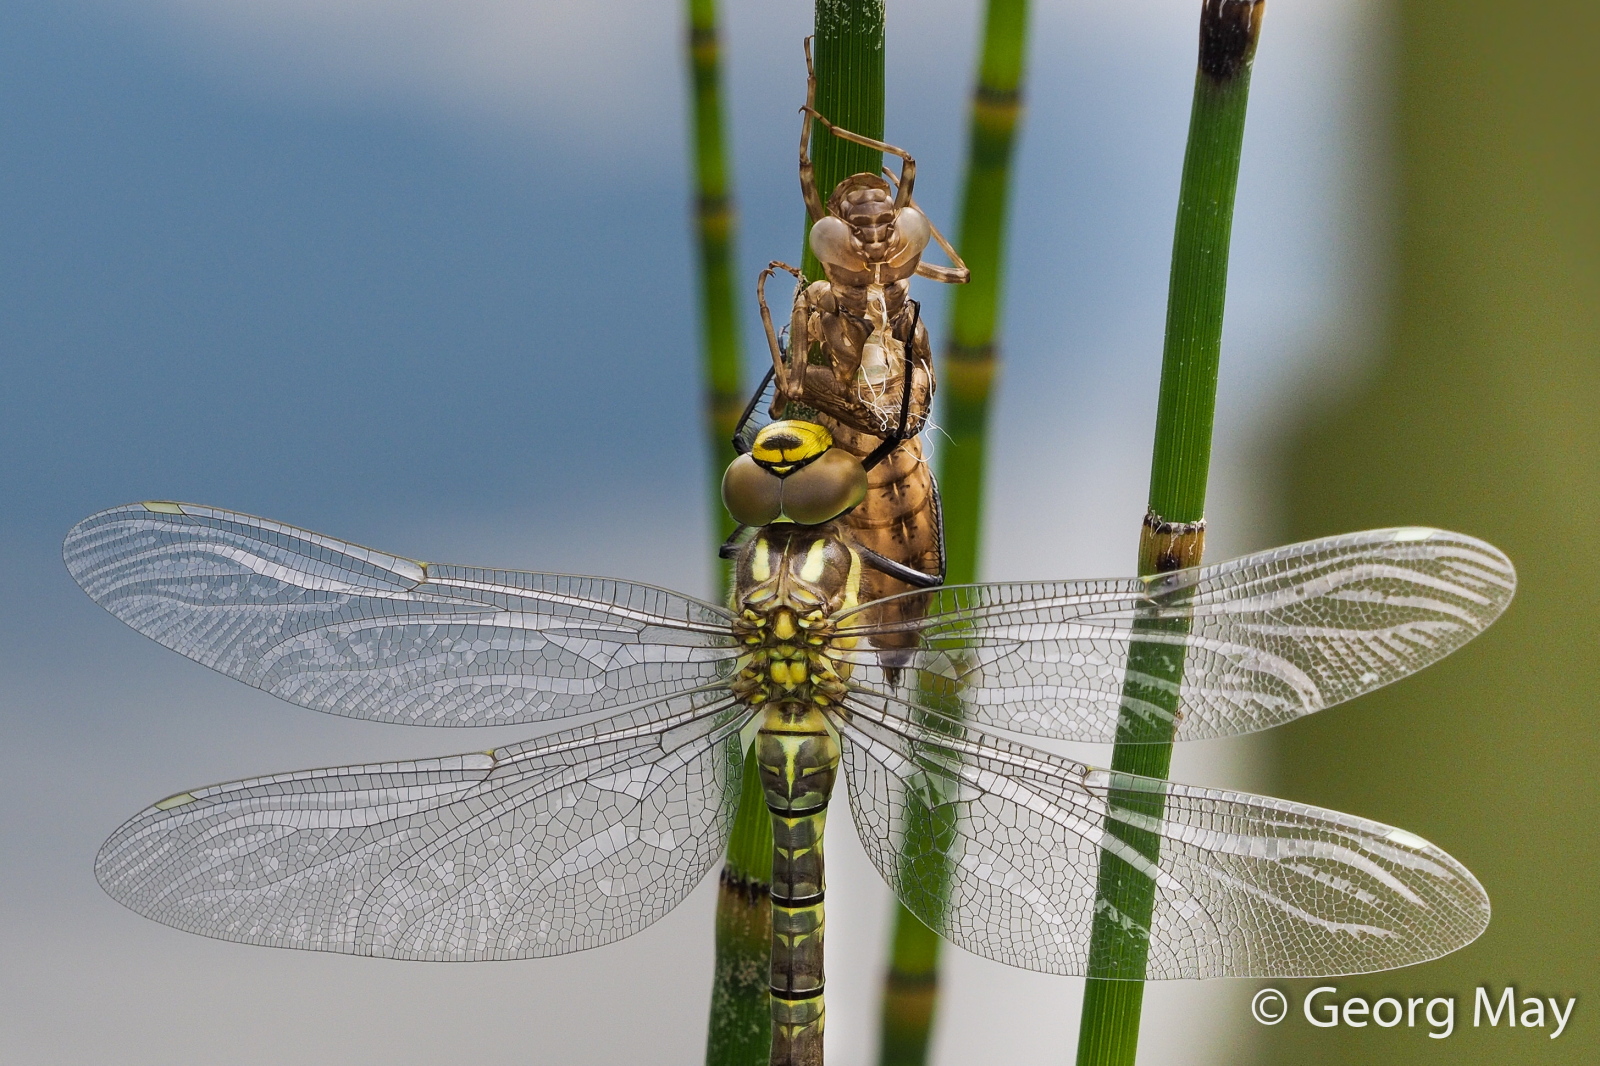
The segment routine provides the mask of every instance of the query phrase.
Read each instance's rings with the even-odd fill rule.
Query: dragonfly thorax
[[[836,523],[815,526],[780,524],[763,527],[741,551],[736,563],[734,631],[744,648],[732,686],[734,693],[754,707],[781,702],[797,710],[834,705],[845,692],[849,666],[835,660],[833,653],[840,647],[834,618],[857,602],[861,568],[860,557],[842,537]]]

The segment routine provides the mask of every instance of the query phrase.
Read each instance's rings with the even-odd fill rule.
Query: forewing
[[[495,725],[549,720],[643,702],[713,683],[727,671],[735,653],[725,610],[654,587],[614,580],[420,563],[243,514],[188,504],[151,503],[125,506],[96,514],[72,529],[63,549],[69,571],[90,596],[131,627],[189,658],[294,703],[347,717],[436,726]]]
[[[201,788],[160,802],[127,822],[101,847],[95,873],[108,893],[132,910],[175,928],[242,943],[430,961],[513,959],[561,954],[606,944],[644,929],[678,904],[721,856],[740,782],[739,726],[748,713],[723,695],[696,693],[633,712],[607,727],[572,730],[513,747],[441,759],[303,771]]]
[[[1490,916],[1487,897],[1470,872],[1443,851],[1409,833],[1357,817],[1281,800],[1110,773],[967,728],[924,729],[857,698],[840,724],[852,808],[865,851],[908,909],[941,935],[971,952],[1011,965],[1065,976],[1086,974],[1101,849],[1107,847],[1158,885],[1153,913],[1144,929],[1150,941],[1146,979],[1323,976],[1377,971],[1419,962],[1459,949],[1482,933]],[[1153,864],[1121,839],[1143,831],[1159,839],[1158,861]],[[1164,797],[1164,818],[1149,815],[1151,797]],[[1109,820],[1118,826],[1121,837],[1105,831]]]
[[[1184,645],[1183,680],[1177,707],[1176,740],[1190,740],[1247,733],[1276,726],[1379,688],[1439,660],[1481,632],[1505,609],[1515,588],[1515,572],[1509,560],[1493,546],[1461,534],[1425,529],[1393,529],[1364,532],[1278,548],[1221,564],[1144,579],[967,585],[910,594],[927,598],[926,616],[891,625],[874,625],[871,605],[841,620],[841,636],[868,638],[842,657],[854,660],[856,685],[889,693],[885,665],[901,667],[899,678],[954,693],[966,720],[1031,735],[1092,742],[1114,741],[1133,641]],[[884,653],[867,642],[878,633],[898,636],[884,643],[903,644],[906,630],[917,634],[914,649]],[[1170,712],[1149,702],[1130,701],[1131,709],[1147,717],[1171,717]],[[1135,670],[1133,678],[1147,692],[1171,683]],[[1158,623],[1187,617],[1183,632]]]

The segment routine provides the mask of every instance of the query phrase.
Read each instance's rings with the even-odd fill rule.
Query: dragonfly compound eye
[[[931,240],[932,231],[931,224],[923,214],[915,208],[908,206],[900,211],[895,223],[895,238],[890,259],[890,266],[899,266],[919,258]]]
[[[801,525],[816,525],[832,520],[862,502],[866,495],[868,486],[867,474],[859,459],[842,449],[833,448],[783,481],[782,509],[785,516]]]
[[[758,464],[750,454],[738,456],[727,468],[722,483],[722,497],[727,510],[737,522],[747,526],[757,527],[766,525],[777,520],[781,512],[783,480]]]
[[[856,242],[848,225],[839,218],[829,215],[817,221],[810,230],[809,241],[812,250],[820,262],[833,266],[839,266],[859,271],[864,268],[865,262],[862,251]]]
[[[783,519],[803,525],[817,525],[831,520],[861,503],[867,492],[867,475],[859,459],[844,450],[832,447],[832,436],[824,426],[786,419],[765,427],[756,437],[750,452],[731,463],[724,475],[722,493],[725,505],[735,519],[746,526],[763,526]]]

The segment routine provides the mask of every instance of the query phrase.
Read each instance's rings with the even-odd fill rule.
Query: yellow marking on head
[[[809,549],[801,571],[800,577],[807,582],[814,583],[821,579],[825,570],[827,540],[820,538],[813,542]]]
[[[770,545],[764,536],[758,536],[755,542],[751,562],[751,577],[758,582],[763,582],[769,580],[771,576],[770,557]]]
[[[157,513],[180,514],[185,513],[178,503],[169,501],[143,501],[142,506],[148,511]]]
[[[192,794],[185,792],[161,800],[154,804],[155,809],[165,811],[191,803],[198,799]]]
[[[749,454],[757,463],[783,476],[795,467],[815,459],[833,446],[832,434],[822,425],[795,420],[782,420],[764,427],[756,436]]]

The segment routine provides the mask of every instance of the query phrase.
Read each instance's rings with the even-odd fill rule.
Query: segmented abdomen
[[[931,466],[924,458],[919,437],[905,442],[869,472],[869,489],[865,501],[840,520],[860,544],[889,559],[927,574],[943,575],[943,551],[937,493]],[[910,586],[868,565],[862,568],[860,600],[864,603],[911,590]],[[822,416],[838,444],[862,458],[878,445],[878,439],[850,429]],[[911,597],[877,609],[874,621],[890,622],[918,616],[925,610],[922,597]],[[872,639],[880,647],[900,646],[895,636],[881,635]]]
[[[756,758],[773,827],[771,983],[772,1044],[770,1066],[823,1066],[824,1000],[823,936],[825,884],[822,841],[828,803],[837,775],[841,752],[819,709],[798,703],[767,707],[756,741]]]

